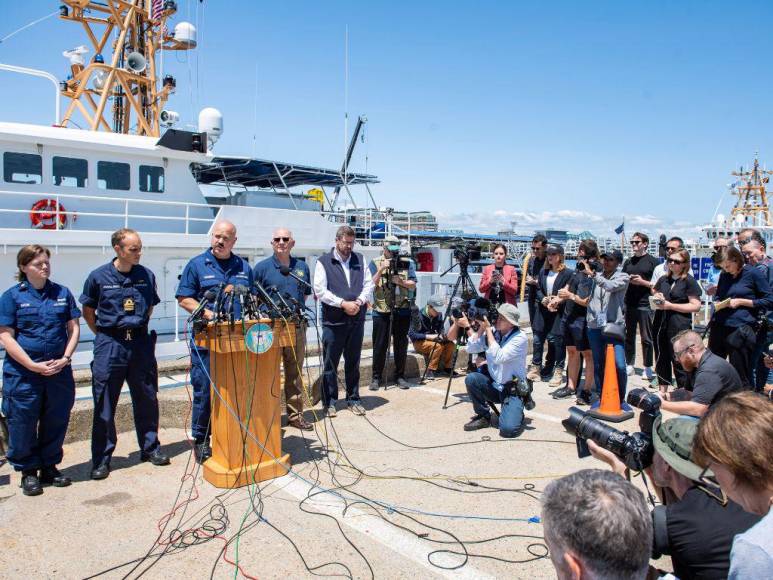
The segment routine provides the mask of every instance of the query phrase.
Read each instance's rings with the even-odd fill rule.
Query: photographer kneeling
[[[453,374],[452,361],[454,352],[456,347],[455,343],[444,336],[444,319],[442,313],[445,303],[445,298],[440,295],[433,295],[428,300],[424,309],[412,311],[411,327],[408,332],[408,336],[412,342],[416,352],[426,357],[427,361],[427,369],[425,373],[425,378],[431,380],[435,378],[437,374]]]
[[[664,505],[655,507],[652,513],[654,528],[653,559],[670,554],[676,576],[681,579],[694,578],[713,579],[726,578],[730,565],[730,552],[734,536],[747,530],[758,522],[760,518],[743,510],[739,504],[727,501],[718,489],[705,480],[703,469],[690,460],[694,438],[699,423],[695,418],[679,417],[664,421],[658,416],[652,427],[652,439],[654,450],[651,468],[647,471],[654,484],[663,490]],[[588,439],[587,444],[593,456],[611,466],[614,472],[625,477],[627,467],[618,456]]]
[[[490,403],[501,404],[499,423],[500,436],[508,438],[516,437],[522,430],[524,404],[531,402],[530,387],[526,380],[526,361],[528,349],[528,339],[518,326],[519,314],[515,305],[503,304],[497,308],[498,315],[494,330],[486,317],[478,323],[478,329],[474,331],[467,317],[463,316],[455,321],[448,333],[448,338],[454,340],[460,328],[464,328],[468,334],[467,352],[471,354],[485,353],[485,364],[480,366],[476,372],[469,373],[464,380],[476,415],[471,421],[464,425],[464,431],[471,431],[491,426]]]

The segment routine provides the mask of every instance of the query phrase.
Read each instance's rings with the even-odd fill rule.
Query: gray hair
[[[588,578],[610,580],[637,580],[646,578],[653,542],[653,524],[643,494],[631,484],[618,475],[606,470],[590,469],[579,471],[554,481],[547,486],[542,497],[542,516],[545,538],[553,555],[552,560],[562,578],[563,553],[569,552],[583,564]]]

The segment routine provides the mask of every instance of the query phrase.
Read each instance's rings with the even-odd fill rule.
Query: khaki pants
[[[284,375],[285,397],[288,421],[302,418],[303,406],[303,368],[305,356],[306,340],[306,324],[295,327],[295,347],[282,347],[281,352]]]
[[[416,352],[423,355],[429,359],[428,365],[428,369],[434,371],[439,370],[441,361],[444,369],[449,369],[455,348],[455,342],[438,343],[430,340],[417,340],[412,343]]]

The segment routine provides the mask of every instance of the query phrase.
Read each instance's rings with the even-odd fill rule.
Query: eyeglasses
[[[274,237],[273,240],[275,243],[284,242],[286,243],[290,241],[291,238],[289,237]]]
[[[695,346],[696,345],[688,345],[683,349],[679,351],[674,351],[674,359],[678,361],[685,353]]]
[[[643,241],[641,240],[631,240],[630,243],[630,245],[638,245],[643,243]]]
[[[682,260],[679,260],[670,258],[666,261],[670,264],[683,264],[686,263]]]
[[[721,488],[719,483],[714,475],[709,475],[709,466],[703,469],[697,480],[700,485],[700,488],[711,497],[717,500],[724,506],[729,502],[725,491]],[[716,490],[720,493],[718,494],[713,490]]]

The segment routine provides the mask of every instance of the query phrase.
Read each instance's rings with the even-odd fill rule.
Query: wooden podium
[[[285,475],[290,467],[290,456],[281,452],[281,410],[280,347],[295,345],[295,326],[262,318],[243,322],[210,324],[195,337],[196,345],[210,351],[210,375],[219,392],[211,384],[211,411],[212,457],[203,465],[204,479],[218,488],[235,488]]]

